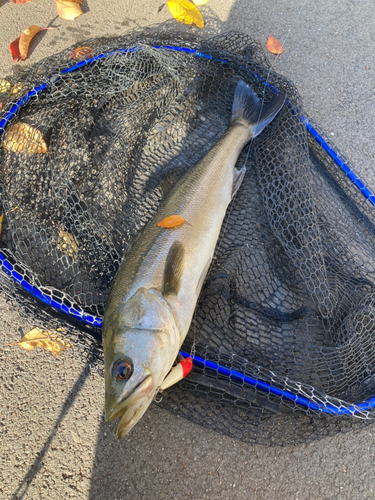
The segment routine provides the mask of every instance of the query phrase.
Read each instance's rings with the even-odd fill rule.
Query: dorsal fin
[[[163,278],[162,291],[163,295],[177,295],[181,284],[181,280],[184,267],[184,260],[185,250],[183,245],[180,241],[175,241],[172,245],[168,253],[165,265]]]

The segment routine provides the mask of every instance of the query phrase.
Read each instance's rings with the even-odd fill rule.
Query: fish
[[[119,439],[125,436],[141,418],[153,400],[166,376],[170,372],[189,329],[200,292],[211,263],[227,208],[240,186],[246,171],[245,166],[238,170],[235,166],[243,147],[270,123],[284,105],[286,93],[281,90],[269,103],[263,104],[250,86],[241,80],[237,84],[234,95],[231,120],[228,128],[202,159],[182,176],[170,189],[161,201],[156,213],[144,226],[125,251],[123,258],[112,284],[105,307],[102,333],[104,356],[105,400],[105,418],[107,422],[118,420],[114,433]],[[171,215],[178,215],[190,222],[168,229],[157,225]]]

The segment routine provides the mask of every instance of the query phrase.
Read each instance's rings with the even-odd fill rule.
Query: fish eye
[[[113,376],[116,380],[121,381],[119,380],[123,381],[127,380],[131,377],[133,370],[133,365],[132,361],[128,358],[124,358],[116,361],[113,366],[112,371]]]

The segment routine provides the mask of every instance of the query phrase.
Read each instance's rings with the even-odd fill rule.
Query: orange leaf
[[[167,4],[170,11],[174,18],[178,21],[185,24],[195,24],[197,27],[202,28],[204,27],[204,21],[202,15],[194,4],[187,0],[168,0]]]
[[[165,228],[170,228],[178,226],[186,222],[184,218],[182,216],[178,215],[172,215],[167,217],[157,224],[157,226]]]
[[[2,144],[3,147],[8,150],[16,153],[25,152],[30,154],[43,153],[43,154],[47,153],[48,149],[47,145],[40,131],[30,125],[23,123],[17,123],[10,126],[7,130],[6,136]]]
[[[52,333],[47,331],[44,331],[40,328],[36,327],[29,332],[18,342],[15,343],[5,344],[10,346],[17,345],[26,350],[34,350],[35,347],[39,347],[47,349],[51,351],[54,356],[56,356],[63,350],[72,347],[70,343],[62,339],[62,337],[57,334]]]
[[[267,50],[274,54],[278,55],[282,53],[283,51],[283,45],[276,39],[270,35],[268,38],[266,46]]]
[[[71,54],[70,53],[69,58],[76,59],[86,59],[93,56],[94,54],[94,50],[88,47],[80,47],[78,48],[73,50]]]
[[[80,16],[83,13],[80,6],[83,0],[56,0],[57,13],[62,19],[69,20],[73,20]]]
[[[12,1],[12,3],[18,4],[22,4],[33,1],[31,0],[10,0]]]
[[[53,29],[55,28],[41,28],[35,25],[33,25],[28,28],[15,40],[10,44],[10,48],[12,56],[13,62],[16,62],[21,59],[23,61],[27,59],[28,52],[30,43],[33,37],[38,33],[43,30]]]

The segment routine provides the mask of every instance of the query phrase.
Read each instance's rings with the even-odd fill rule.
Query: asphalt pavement
[[[32,327],[0,297],[0,499],[63,499],[70,498],[95,500],[146,499],[265,499],[269,500],[348,499],[375,499],[375,427],[318,440],[310,444],[285,447],[269,447],[245,444],[200,427],[153,406],[127,437],[119,442],[112,434],[113,424],[105,424],[103,417],[104,389],[103,379],[73,353],[66,352],[55,358],[48,352],[37,350],[31,352],[5,345],[20,339]],[[306,114],[314,120],[353,164],[357,173],[375,190],[374,159],[375,126],[374,71],[375,13],[371,0],[288,0],[210,0],[201,10],[207,22],[206,33],[217,33],[233,29],[250,35],[265,45],[269,33],[284,42],[284,51],[274,68],[295,83],[303,99]],[[116,0],[83,0],[84,14],[74,21],[65,21],[57,17],[54,2],[50,0],[35,0],[20,6],[4,0],[0,10],[0,79],[89,37],[115,36],[135,27],[164,22],[171,18],[166,6],[158,13],[162,0],[139,0],[135,2]],[[44,33],[32,43],[28,61],[13,64],[8,46],[24,29],[33,24],[58,28]]]

